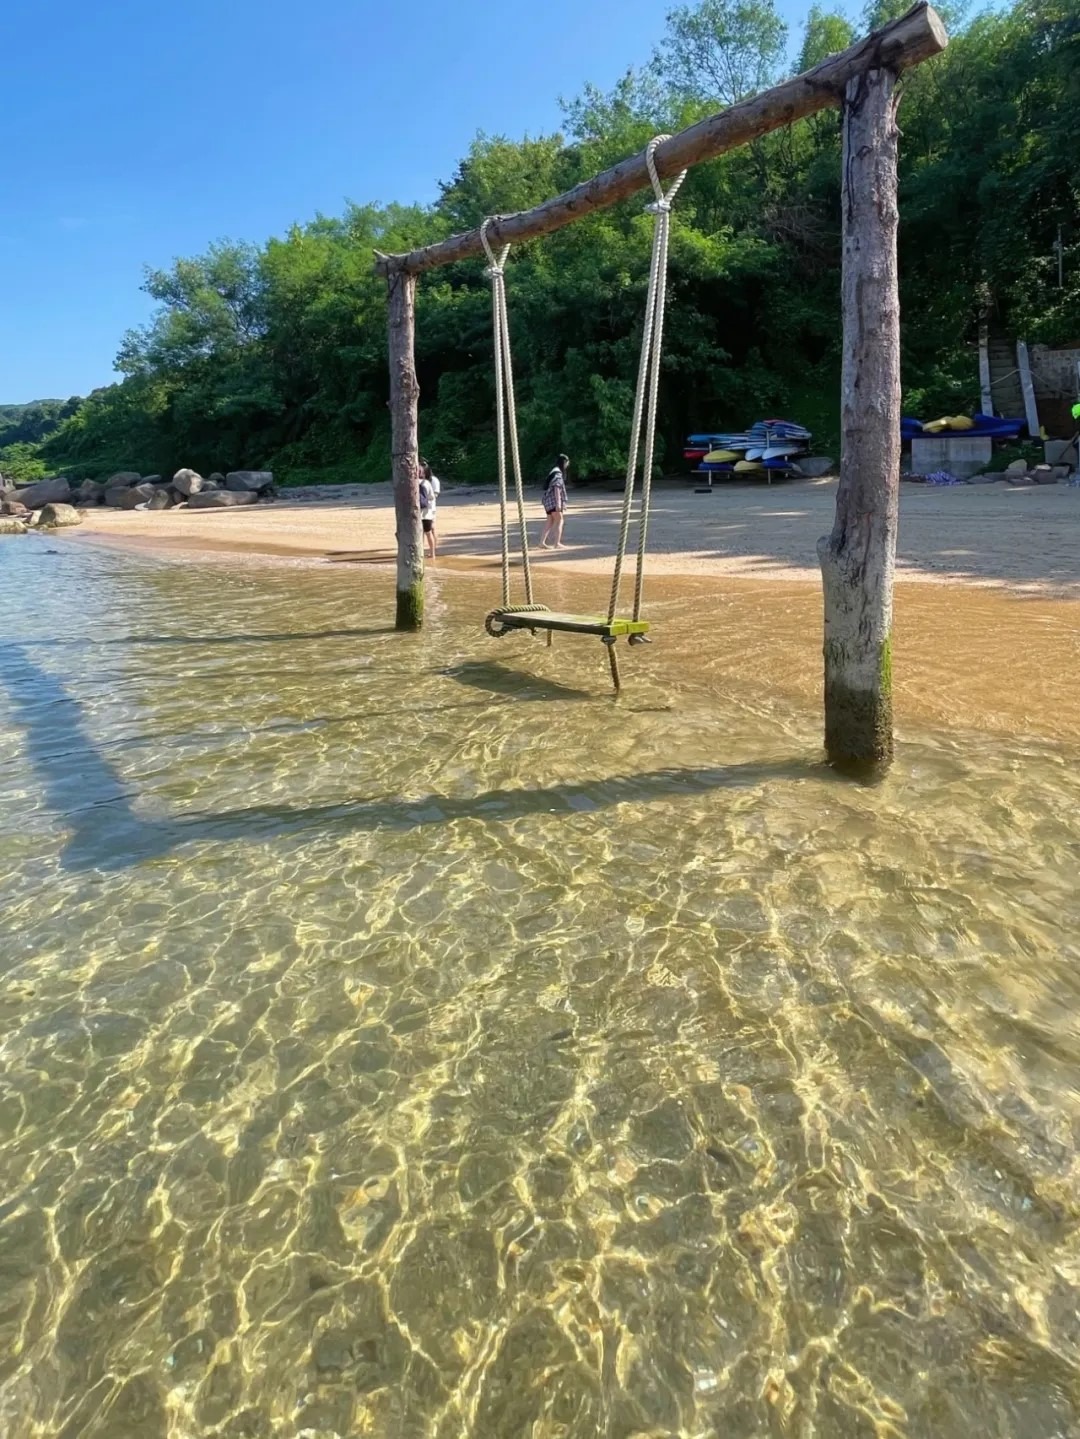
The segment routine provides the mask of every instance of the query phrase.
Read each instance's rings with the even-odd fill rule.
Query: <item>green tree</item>
[[[698,0],[698,4],[678,6],[667,14],[667,31],[653,59],[653,72],[671,92],[688,100],[717,102],[728,106],[770,85],[779,73],[787,41],[787,26],[777,13],[773,0]]]

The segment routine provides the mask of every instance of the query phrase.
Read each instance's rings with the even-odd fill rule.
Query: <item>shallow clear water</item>
[[[692,1436],[1062,1436],[1080,1433],[1080,1024],[1080,749],[1071,741],[907,724],[893,777],[876,790],[848,786],[819,766],[816,706],[769,679],[792,635],[762,641],[752,604],[720,596],[710,658],[685,641],[703,598],[660,597],[658,644],[627,662],[628,691],[613,702],[598,645],[486,639],[477,622],[487,591],[469,579],[434,579],[431,627],[419,638],[387,634],[384,573],[162,564],[37,538],[4,546],[8,619],[0,666],[0,1398],[0,1433],[22,1436]],[[762,652],[737,684],[722,656]]]

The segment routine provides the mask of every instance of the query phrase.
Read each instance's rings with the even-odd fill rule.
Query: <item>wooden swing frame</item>
[[[681,131],[655,149],[655,168],[663,180],[829,107],[841,107],[843,132],[841,466],[834,527],[817,545],[824,590],[825,743],[829,760],[842,767],[881,768],[893,754],[891,629],[899,489],[900,428],[899,309],[897,270],[897,79],[903,72],[943,51],[949,40],[940,18],[928,3],[918,3],[902,16],[806,72]],[[417,384],[414,352],[416,278],[427,271],[485,253],[479,228],[401,255],[376,255],[375,270],[387,280],[393,475],[398,539],[396,627],[416,631],[423,623],[423,550],[418,495]],[[644,151],[530,210],[489,220],[487,240],[498,247],[547,234],[630,197],[650,183]]]

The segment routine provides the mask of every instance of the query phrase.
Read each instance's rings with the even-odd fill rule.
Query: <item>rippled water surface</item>
[[[893,777],[877,790],[847,786],[819,766],[816,706],[772,683],[734,682],[717,656],[756,644],[744,607],[719,605],[698,656],[684,638],[705,600],[662,598],[656,646],[623,662],[630,684],[616,704],[594,643],[486,639],[477,580],[434,580],[431,627],[419,638],[388,634],[385,574],[165,564],[30,538],[3,548],[8,610],[0,677],[0,1430],[7,1439],[155,1436],[574,1436],[1026,1436],[1080,1434],[1080,1024],[1080,751],[1071,739],[908,724]]]

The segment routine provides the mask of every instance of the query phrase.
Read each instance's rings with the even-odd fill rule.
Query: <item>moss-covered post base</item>
[[[424,590],[423,581],[421,580],[404,590],[398,588],[395,624],[397,630],[418,630],[422,628],[424,607]]]
[[[423,625],[424,595],[424,563],[418,487],[418,386],[414,360],[415,302],[416,276],[397,267],[388,274],[389,308],[388,323],[393,482],[397,543],[397,598],[395,628],[404,631],[418,631]]]
[[[849,81],[843,103],[843,239],[842,268],[843,354],[841,408],[842,441],[841,466],[833,531],[817,545],[823,578],[825,745],[828,760],[839,770],[864,775],[883,771],[893,758],[892,667],[892,610],[899,495],[900,425],[899,305],[896,250],[897,222],[897,143],[895,74],[879,67]]]
[[[868,645],[858,634],[857,621],[844,638],[838,633],[847,627],[837,621],[840,615],[855,619],[853,607],[840,600],[831,607],[831,637],[825,643],[825,750],[831,764],[841,772],[859,778],[874,778],[884,773],[892,762],[894,751],[891,639],[889,633]],[[819,551],[827,593],[832,583],[843,583],[830,574],[832,557]]]

